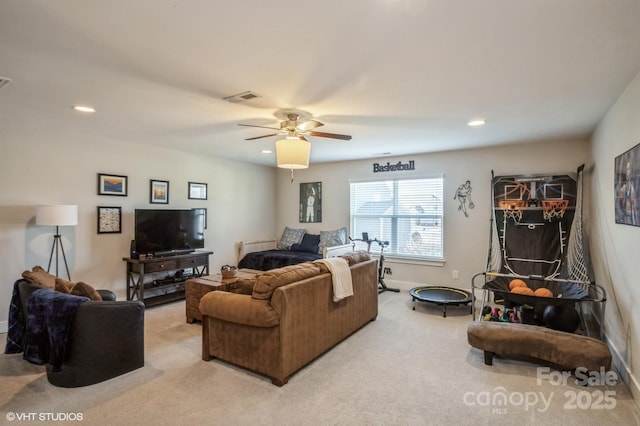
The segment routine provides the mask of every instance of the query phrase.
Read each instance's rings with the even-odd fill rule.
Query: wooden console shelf
[[[210,251],[197,251],[186,254],[141,259],[135,258],[123,258],[126,264],[127,300],[141,300],[147,307],[167,302],[185,298],[185,291],[184,284],[188,279],[209,275],[209,256],[214,253]],[[153,280],[148,279],[151,274],[166,272],[163,277]]]

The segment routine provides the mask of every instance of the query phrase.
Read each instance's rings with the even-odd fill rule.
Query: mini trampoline
[[[443,306],[443,317],[446,317],[446,311],[447,305],[466,305],[472,301],[472,296],[470,292],[463,290],[449,287],[439,286],[426,286],[422,287],[417,287],[410,290],[410,294],[412,297],[412,309],[415,310],[416,299],[418,301],[431,303]]]

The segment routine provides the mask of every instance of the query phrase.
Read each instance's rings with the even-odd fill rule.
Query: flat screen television
[[[203,209],[176,210],[160,209],[135,209],[135,247],[138,254],[151,254],[155,256],[160,256],[192,252],[196,249],[204,248],[204,231],[205,221]]]

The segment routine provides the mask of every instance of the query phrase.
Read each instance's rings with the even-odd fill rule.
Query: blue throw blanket
[[[23,344],[24,332],[26,325],[26,321],[22,309],[19,296],[18,287],[19,280],[14,283],[9,311],[7,339],[5,349],[5,353],[8,354],[19,353],[23,351]]]
[[[321,259],[322,255],[317,253],[283,250],[267,250],[265,251],[261,251],[248,253],[238,264],[238,268],[245,268],[265,271],[268,270],[296,264]]]
[[[23,359],[36,364],[50,364],[55,372],[61,371],[66,351],[71,324],[79,305],[89,300],[89,298],[64,294],[48,289],[39,289],[32,293],[28,300],[27,309],[26,331],[24,334]],[[20,347],[14,343],[22,341],[16,334],[19,330],[18,326],[11,337],[11,349],[8,340],[6,351]]]

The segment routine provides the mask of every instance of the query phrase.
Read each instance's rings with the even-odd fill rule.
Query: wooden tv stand
[[[214,253],[210,251],[196,251],[191,253],[141,259],[137,258],[123,258],[126,264],[127,300],[141,300],[147,307],[185,298],[185,283],[188,279],[209,275],[209,256]],[[154,274],[163,273],[161,278],[155,278]]]

